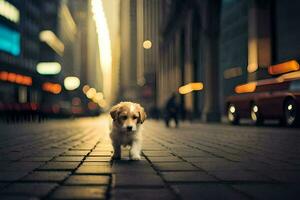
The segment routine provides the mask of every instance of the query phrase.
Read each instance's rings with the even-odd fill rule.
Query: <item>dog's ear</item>
[[[143,107],[138,104],[137,107],[138,105],[139,118],[139,122],[142,124],[145,120],[147,117],[147,116],[146,112],[145,112]]]
[[[118,111],[120,107],[120,104],[116,104],[118,105],[113,106],[110,111],[110,114],[113,120],[116,120],[118,116]]]

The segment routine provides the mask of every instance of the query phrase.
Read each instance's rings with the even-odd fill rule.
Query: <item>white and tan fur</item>
[[[141,160],[141,155],[142,141],[141,124],[146,120],[146,114],[143,107],[139,104],[130,102],[121,102],[111,108],[110,114],[113,120],[112,128],[110,136],[114,150],[113,159],[121,159],[121,146],[130,146],[130,150],[129,155],[131,160]]]

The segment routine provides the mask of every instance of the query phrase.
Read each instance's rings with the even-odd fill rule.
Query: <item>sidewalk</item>
[[[123,149],[123,160],[111,162],[112,148],[108,135],[108,123],[105,117],[98,118],[48,122],[44,124],[22,125],[10,125],[4,128],[1,124],[0,143],[0,199],[144,199],[254,199],[296,199],[300,194],[300,149],[299,145],[300,139],[299,130],[264,127],[260,128],[252,127],[236,127],[218,124],[209,125],[205,124],[184,124],[178,129],[166,129],[161,122],[148,120],[144,126],[144,134],[143,157],[142,161],[128,161],[128,150]]]

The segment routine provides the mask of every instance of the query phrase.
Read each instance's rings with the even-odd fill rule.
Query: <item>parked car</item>
[[[293,126],[299,124],[300,120],[300,71],[294,71],[281,75],[277,77],[239,85],[235,89],[236,94],[228,97],[226,101],[226,111],[229,122],[233,124],[239,124],[240,118],[249,118],[257,125],[263,124],[265,119],[279,119],[281,123],[287,126]]]

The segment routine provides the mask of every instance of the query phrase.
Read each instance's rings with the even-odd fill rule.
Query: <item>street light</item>
[[[285,62],[275,65],[270,66],[268,67],[268,71],[270,75],[277,75],[287,73],[287,72],[298,71],[300,67],[298,62],[295,60],[292,60]]]
[[[143,43],[143,48],[148,49],[150,49],[152,46],[152,42],[149,40],[145,40]]]
[[[64,45],[62,41],[55,35],[55,33],[50,30],[42,30],[39,35],[40,41],[47,43],[55,52],[61,56],[63,55],[64,51]]]
[[[80,85],[80,79],[74,76],[68,76],[70,77],[66,77],[64,80],[64,86],[66,89],[67,90],[73,90],[77,89]]]
[[[85,93],[85,95],[90,88],[90,86],[88,85],[84,85],[82,89],[83,93]]]
[[[60,63],[56,62],[40,62],[39,64],[38,62],[36,69],[37,67],[37,71],[39,74],[46,75],[54,75],[60,73],[61,69],[61,67]]]
[[[201,82],[196,82],[194,83],[189,83],[185,85],[180,87],[179,89],[179,93],[182,94],[187,94],[193,91],[198,91],[203,90],[203,83]]]
[[[97,92],[95,88],[91,88],[86,92],[86,96],[90,99],[91,99],[95,96]]]
[[[92,100],[96,103],[100,102],[103,98],[103,93],[99,92],[98,92],[93,96]]]

